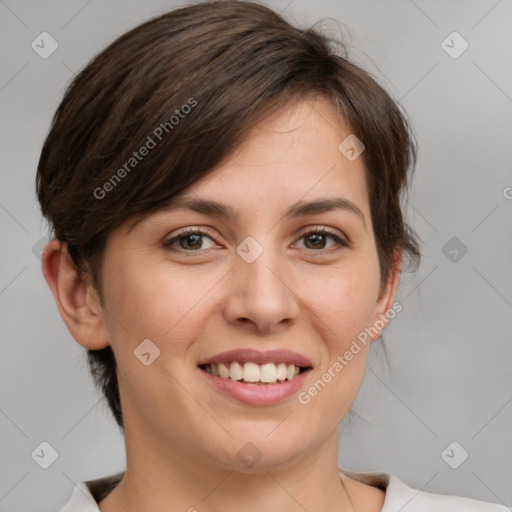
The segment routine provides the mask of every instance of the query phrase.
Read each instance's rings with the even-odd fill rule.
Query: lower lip
[[[234,380],[215,376],[198,367],[199,372],[214,386],[220,391],[241,402],[248,405],[257,406],[274,405],[296,394],[304,384],[310,370],[304,371],[291,380],[286,380],[280,383],[268,384],[249,384]]]

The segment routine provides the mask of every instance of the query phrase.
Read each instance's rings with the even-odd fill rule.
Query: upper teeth
[[[299,374],[300,368],[294,364],[278,363],[280,364],[268,363],[259,365],[252,362],[247,362],[242,365],[235,361],[230,363],[208,364],[204,367],[206,371],[222,378],[236,380],[243,380],[246,382],[256,382],[273,383],[278,380],[283,381],[287,379],[292,380],[295,376]]]

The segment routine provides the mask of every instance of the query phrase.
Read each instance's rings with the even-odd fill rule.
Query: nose
[[[300,302],[293,288],[290,269],[286,269],[286,263],[276,252],[265,248],[258,258],[251,263],[246,262],[242,257],[235,256],[234,269],[230,272],[228,289],[224,311],[225,318],[230,324],[239,326],[263,333],[277,332],[293,324],[298,317],[300,310]]]

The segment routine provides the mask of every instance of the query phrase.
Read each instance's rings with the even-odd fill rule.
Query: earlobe
[[[390,269],[387,281],[380,291],[376,306],[373,320],[373,324],[380,333],[373,338],[372,341],[377,340],[382,332],[389,322],[395,315],[395,308],[393,308],[393,303],[400,280],[400,276],[402,265],[402,251],[398,249],[394,252],[392,265]]]
[[[49,242],[44,251],[42,261],[42,272],[51,291],[62,318],[74,339],[81,345],[88,349],[97,350],[109,345],[108,334],[104,322],[103,309],[92,293],[91,286],[80,274],[76,268],[68,252],[66,243],[59,240],[54,239]]]

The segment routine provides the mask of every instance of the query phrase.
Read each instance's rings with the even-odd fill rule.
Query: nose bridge
[[[297,300],[287,281],[288,273],[281,253],[278,247],[272,247],[272,236],[260,237],[260,243],[251,237],[247,237],[238,247],[232,277],[230,295],[226,309],[227,314],[232,322],[242,319],[250,320],[262,330],[270,330],[286,319],[293,319],[298,313]]]

